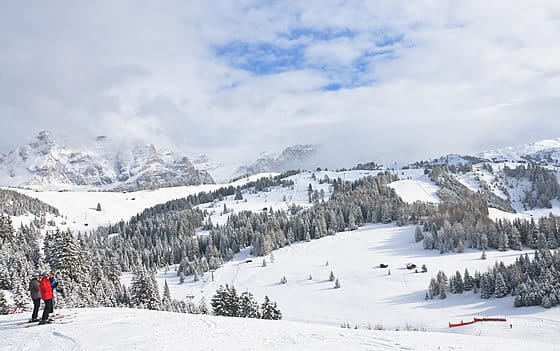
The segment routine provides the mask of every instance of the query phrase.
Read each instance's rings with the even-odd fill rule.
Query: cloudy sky
[[[252,159],[261,151],[276,150],[297,143],[320,143],[333,161],[414,160],[451,152],[469,152],[560,136],[560,1],[381,1],[336,1],[322,0],[288,1],[259,0],[151,1],[97,1],[1,2],[0,7],[0,152],[6,152],[30,140],[43,129],[84,141],[101,134],[119,139],[148,141],[195,155],[203,152],[219,160]]]

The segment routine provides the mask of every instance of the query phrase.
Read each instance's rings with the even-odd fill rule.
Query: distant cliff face
[[[255,174],[263,172],[282,172],[287,170],[305,167],[306,163],[317,153],[317,146],[313,145],[295,145],[285,149],[278,155],[269,155],[258,158],[254,163],[239,168],[236,173],[240,175],[243,174]]]
[[[188,157],[175,155],[172,151],[157,148],[153,145],[132,145],[121,147],[116,151],[109,145],[106,137],[98,136],[90,145],[80,149],[70,147],[47,131],[39,133],[34,141],[0,157],[0,186],[27,187],[41,189],[58,189],[81,188],[91,190],[134,190],[157,187],[187,185],[214,182],[206,170],[197,170]]]

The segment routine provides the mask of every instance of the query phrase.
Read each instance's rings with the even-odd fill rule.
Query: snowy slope
[[[434,203],[438,203],[439,199],[437,195],[439,188],[428,176],[423,174],[417,175],[413,178],[400,180],[392,183],[390,185],[405,202],[412,203],[416,201],[420,201]]]
[[[468,250],[463,254],[453,254],[441,255],[435,251],[424,250],[421,243],[414,243],[414,227],[396,227],[392,225],[369,225],[356,231],[346,232],[305,243],[294,244],[273,252],[274,262],[269,257],[250,257],[249,250],[245,250],[214,272],[214,282],[210,273],[205,273],[199,282],[194,282],[192,276],[188,276],[184,284],[180,284],[173,267],[166,273],[162,271],[156,276],[161,290],[166,279],[173,297],[182,299],[191,295],[193,303],[198,303],[203,296],[209,302],[219,285],[234,284],[238,291],[250,290],[260,302],[266,294],[280,306],[285,320],[336,326],[346,323],[363,328],[380,324],[388,329],[403,328],[408,325],[433,332],[460,333],[536,341],[543,340],[560,343],[560,308],[545,309],[541,307],[514,308],[512,297],[485,300],[472,293],[466,293],[462,296],[452,295],[445,300],[424,300],[429,281],[440,269],[448,274],[468,268],[471,273],[484,270],[498,261],[511,262],[523,252],[508,252],[487,251],[488,260],[480,260],[481,253],[477,250]],[[477,325],[467,328],[448,329],[448,323],[471,319],[476,316],[493,317],[506,317],[516,332],[512,334],[507,323]],[[407,262],[428,265],[428,274],[415,273],[404,267]],[[333,289],[334,284],[327,279],[331,270],[340,281],[341,289]],[[288,284],[280,284],[280,279],[284,276],[288,279]],[[389,269],[378,268],[380,263],[389,264]],[[130,282],[131,275],[124,276],[124,283]],[[261,265],[264,258],[267,262],[266,268]]]
[[[560,158],[560,138],[556,139],[547,139],[523,145],[508,147],[500,149],[486,151],[479,154],[478,157],[494,160],[503,160],[518,161],[526,159],[541,160],[547,158],[551,161],[557,163]]]
[[[61,227],[82,231],[89,231],[102,225],[113,224],[121,220],[127,220],[145,209],[161,203],[199,193],[203,191],[207,192],[215,190],[221,187],[235,186],[241,186],[247,183],[261,178],[274,176],[279,173],[262,173],[246,177],[232,183],[222,184],[206,184],[194,186],[173,187],[131,192],[104,192],[70,191],[66,192],[50,191],[39,192],[21,189],[11,189],[55,206],[66,219],[58,222]],[[327,200],[331,191],[327,183],[319,184],[319,180],[326,176],[330,178],[339,178],[345,181],[352,181],[378,172],[362,171],[332,172],[323,171],[313,173],[305,172],[288,177],[295,182],[294,187],[275,187],[269,192],[262,192],[255,194],[249,191],[244,191],[244,197],[247,201],[234,201],[232,196],[220,203],[200,205],[211,213],[213,223],[222,223],[226,221],[229,214],[222,214],[223,205],[226,204],[227,208],[236,212],[243,210],[260,211],[265,207],[276,209],[286,209],[293,204],[304,206],[310,206],[307,195],[308,185],[312,184],[313,189],[323,189]],[[97,203],[101,205],[102,211],[96,211]]]
[[[39,340],[46,338],[62,349],[94,349],[98,338],[88,335],[88,328],[95,328],[107,343],[105,349],[156,349],[176,346],[176,336],[194,330],[185,337],[198,343],[201,349],[220,349],[225,344],[234,344],[243,349],[285,349],[313,349],[317,348],[350,349],[396,349],[400,347],[412,349],[478,349],[482,346],[497,350],[504,346],[510,349],[554,349],[552,345],[560,344],[560,308],[512,308],[512,298],[483,300],[476,296],[451,296],[445,300],[423,300],[430,279],[439,269],[449,273],[466,268],[472,273],[492,265],[498,260],[511,263],[520,253],[487,251],[488,260],[480,261],[480,251],[467,250],[464,254],[439,255],[436,251],[427,251],[413,240],[414,228],[389,225],[369,225],[358,230],[290,246],[274,252],[274,262],[267,256],[267,267],[262,267],[263,257],[251,257],[248,248],[214,272],[214,282],[210,273],[204,274],[199,282],[192,282],[192,275],[180,284],[172,266],[166,274],[163,270],[156,276],[161,290],[167,279],[173,297],[181,299],[191,296],[196,304],[203,296],[208,302],[220,284],[234,284],[239,291],[250,290],[261,302],[265,294],[278,303],[286,320],[269,328],[257,323],[271,322],[226,320],[218,318],[161,314],[156,316],[146,311],[93,310],[81,313],[76,324],[65,326],[51,326],[7,333],[8,345],[18,345],[25,341],[25,349],[37,349]],[[126,219],[149,206],[202,191],[208,191],[224,185],[205,185],[126,193],[80,192],[43,192],[21,191],[55,206],[65,215],[69,226],[75,225],[74,229],[86,230],[106,223]],[[330,196],[328,183],[319,184],[319,180],[327,177],[350,181],[375,173],[366,171],[322,172],[292,175],[294,186],[273,188],[266,192],[243,191],[244,201],[235,201],[232,196],[218,203],[200,205],[211,213],[213,223],[223,223],[229,215],[220,213],[224,204],[235,211],[289,208],[292,203],[302,206],[310,206],[307,197],[308,184]],[[423,170],[398,170],[401,180],[391,185],[409,202],[416,198],[438,200],[434,195],[438,188],[423,175]],[[478,324],[470,327],[449,329],[446,323],[471,319],[475,316],[505,316],[513,326],[513,332],[504,324]],[[377,332],[363,329],[377,324],[392,330],[409,325],[414,328],[426,329],[429,333]],[[403,268],[407,262],[427,265],[429,274],[417,274]],[[330,270],[340,279],[342,289],[334,289],[328,278]],[[358,326],[361,330],[351,331],[339,327],[343,322]],[[262,175],[236,181],[233,186],[241,185]],[[6,317],[0,319],[0,337],[7,332],[2,328]],[[84,210],[91,225],[83,228]],[[380,263],[390,264],[390,270],[377,268]],[[93,210],[98,201],[104,209],[100,212]],[[289,280],[285,286],[279,283],[283,275]],[[126,284],[131,278],[129,273],[122,278]],[[548,345],[536,345],[540,340],[547,340]],[[147,331],[138,336],[137,328]],[[244,333],[244,329],[261,331]]]
[[[47,349],[60,351],[75,350],[248,350],[411,350],[544,350],[558,350],[554,340],[522,341],[513,336],[520,331],[505,329],[503,333],[513,338],[501,338],[428,332],[357,330],[307,324],[295,322],[258,320],[168,313],[143,310],[99,308],[76,310],[77,314],[73,323],[25,328],[16,325],[27,317],[22,315],[0,316],[0,337],[2,341],[2,350],[8,351],[17,350],[38,351]]]

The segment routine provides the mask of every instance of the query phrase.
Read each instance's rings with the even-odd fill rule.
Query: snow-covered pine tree
[[[219,316],[229,316],[229,309],[227,305],[228,296],[229,292],[223,286],[220,286],[211,300],[211,305],[213,310],[213,314]]]
[[[136,271],[133,277],[130,292],[132,305],[138,307],[142,306],[147,309],[158,310],[161,308],[159,294],[157,287],[154,283],[155,279],[152,274],[148,274],[143,266],[140,266]]]
[[[335,276],[332,270],[329,275],[329,281],[333,282],[335,280]]]
[[[487,299],[493,296],[494,292],[495,286],[491,280],[490,278],[490,274],[489,273],[485,273],[481,275],[480,285],[480,289],[481,297]]]
[[[338,278],[337,277],[335,283],[334,287],[335,289],[339,289],[341,286]]]
[[[470,291],[473,289],[473,285],[474,285],[473,279],[470,275],[467,268],[465,268],[463,279],[464,285],[463,283],[463,287],[464,291]]]
[[[268,297],[269,296],[265,296],[263,304],[261,306],[261,319],[279,320],[282,318],[282,314],[280,310],[278,308],[276,302],[272,303]]]
[[[464,289],[464,282],[460,272],[458,271],[456,271],[455,278],[455,293],[459,294],[463,293]]]
[[[0,290],[0,315],[7,315],[8,313],[8,303],[5,295],[3,290]]]
[[[509,294],[509,290],[505,282],[503,275],[499,272],[496,274],[495,283],[494,296],[499,298],[507,296]]]
[[[259,306],[250,292],[243,292],[239,297],[239,312],[238,316],[246,318],[260,318],[259,311]]]
[[[26,308],[30,301],[30,299],[26,291],[23,287],[22,283],[18,281],[17,280],[14,284],[13,295],[14,304],[18,310],[22,310]]]
[[[163,293],[161,301],[161,310],[166,311],[172,311],[171,301],[172,301],[169,287],[167,281],[165,279]]]
[[[239,305],[239,297],[235,288],[233,285],[229,287],[226,284],[226,292],[227,290],[226,299],[226,304],[228,312],[227,316],[232,316],[234,317],[239,315],[240,306]]]
[[[423,232],[420,226],[421,225],[417,225],[415,231],[415,241],[418,242],[422,241],[424,238]]]
[[[95,298],[91,292],[90,281],[90,270],[92,266],[91,255],[86,249],[82,249],[70,231],[61,231],[57,229],[50,239],[48,244],[49,250],[49,256],[45,258],[50,267],[57,272],[57,277],[60,287],[63,287],[65,292],[65,300],[70,306],[81,307],[91,306]]]
[[[205,297],[203,296],[200,301],[198,307],[199,310],[201,314],[209,314],[208,306],[207,306]]]
[[[439,289],[438,294],[434,294],[434,296],[439,294],[440,299],[445,299],[447,296],[447,292],[449,289],[448,283],[448,279],[444,272],[443,271],[439,271],[436,276],[437,284],[437,285]]]

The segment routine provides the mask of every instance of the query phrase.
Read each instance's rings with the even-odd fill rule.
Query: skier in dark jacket
[[[51,270],[49,273],[49,277],[51,286],[53,293],[53,298],[51,308],[50,314],[54,314],[54,305],[55,305],[57,301],[55,292],[58,292],[58,282],[55,276],[55,272]]]
[[[41,297],[40,288],[41,273],[36,273],[30,281],[29,285],[29,289],[34,308],[33,309],[32,317],[29,322],[35,322],[39,321],[38,315],[40,304]]]
[[[50,273],[44,272],[40,284],[40,289],[41,297],[45,304],[41,320],[39,323],[40,324],[52,323],[48,320],[49,314],[52,310],[52,306],[53,292],[50,280]]]

